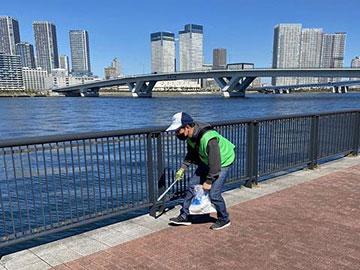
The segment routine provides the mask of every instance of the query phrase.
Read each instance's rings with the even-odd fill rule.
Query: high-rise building
[[[300,64],[300,68],[319,68],[320,66],[321,50],[323,30],[322,28],[303,28],[301,35],[301,41]],[[318,78],[314,77],[302,77],[298,79],[298,84],[307,84],[318,83]]]
[[[334,34],[323,34],[322,46],[321,55],[321,68],[342,68],[343,66],[344,54],[345,50],[346,34],[345,32],[338,32]],[[319,81],[323,83],[340,81],[342,78],[320,78]]]
[[[33,22],[33,26],[35,42],[36,52],[36,66],[41,68],[47,71],[50,75],[51,70],[59,67],[58,56],[58,48],[57,43],[56,28],[54,24],[50,22],[45,21],[41,22],[42,21],[36,21],[38,22]]]
[[[115,74],[113,74],[117,77],[122,77],[121,65],[119,60],[117,59],[119,58],[114,58],[112,62],[111,63],[111,67],[115,68]]]
[[[351,63],[351,67],[354,68],[360,68],[360,56],[355,57],[354,59],[352,59]],[[351,80],[359,80],[359,78],[351,78]]]
[[[300,50],[301,33],[302,25],[300,24],[277,24],[274,29],[273,59],[273,68],[299,68]],[[297,83],[297,77],[272,77],[272,85],[291,85]]]
[[[16,46],[17,55],[19,55],[21,59],[22,67],[35,68],[36,68],[33,45],[30,44],[26,42],[19,42],[21,43],[17,43]]]
[[[69,64],[69,57],[66,55],[60,55],[59,58],[59,67],[60,69],[64,69],[66,74],[67,77],[69,74],[69,69],[70,71]]]
[[[179,31],[179,61],[180,71],[184,71],[201,70],[204,62],[203,51],[203,26],[199,25],[192,24],[188,24],[184,26],[184,30]]]
[[[115,78],[116,70],[116,68],[114,67],[109,66],[111,67],[104,68],[104,77],[106,80]]]
[[[70,37],[71,59],[72,67],[71,72],[75,75],[80,75],[78,76],[87,75],[85,76],[91,75],[90,55],[89,42],[89,38],[87,30],[70,30]]]
[[[360,56],[355,57],[353,60],[352,58],[351,67],[354,68],[360,68]]]
[[[175,72],[175,58],[176,60],[175,51],[175,37],[174,33],[166,32],[158,32],[150,34],[151,40],[151,60],[152,66],[151,68],[152,72]]]
[[[213,68],[214,70],[219,69],[226,69],[227,62],[226,60],[227,50],[222,48],[218,48],[213,50]]]
[[[16,55],[16,44],[20,42],[20,34],[18,21],[16,19],[9,16],[0,16],[0,54],[1,52],[8,55]]]
[[[16,55],[12,55],[8,54],[0,53],[0,90],[24,90],[23,78],[21,62],[20,56]]]

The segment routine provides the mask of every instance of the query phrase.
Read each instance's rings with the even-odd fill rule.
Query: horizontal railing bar
[[[54,135],[34,137],[23,138],[15,139],[10,139],[0,140],[0,147],[22,146],[36,144],[40,144],[60,142],[73,141],[91,139],[105,138],[122,136],[135,135],[142,133],[153,133],[160,132],[166,129],[167,127],[156,127],[136,129],[131,129],[119,130],[96,132],[80,133],[74,134]]]
[[[56,145],[52,147],[48,146],[43,146],[39,147],[37,143],[32,145],[31,144],[27,144],[25,145],[16,145],[19,146],[27,146],[30,148],[24,148],[20,150],[19,149],[7,150],[0,151],[0,155],[16,154],[21,153],[29,153],[41,150],[47,151],[48,150],[55,150],[66,149],[71,148],[71,145]],[[92,141],[85,141],[81,144],[84,146],[97,145],[101,145],[101,143],[100,142]],[[123,138],[118,139],[115,137],[111,139],[110,138],[109,143],[115,143],[128,141],[127,139]],[[134,141],[139,141],[142,139],[140,138],[133,138]],[[85,140],[91,140],[89,139],[83,139],[80,141]],[[38,146],[36,149],[35,150],[35,146]],[[48,145],[48,142],[44,144]]]
[[[159,126],[155,127],[132,129],[119,130],[96,132],[80,133],[74,134],[54,135],[34,137],[11,139],[0,140],[0,148],[16,146],[22,146],[36,144],[40,144],[60,142],[81,140],[112,137],[121,136],[136,135],[140,133],[152,133],[163,132],[168,126]],[[253,122],[277,120],[296,118],[304,117],[317,116],[333,115],[345,113],[355,113],[360,112],[360,110],[343,110],[345,111],[327,112],[320,113],[314,114],[315,113],[303,114],[297,114],[282,116],[275,116],[259,118],[240,119],[236,120],[221,121],[209,122],[214,126],[226,125],[233,124],[239,124]]]
[[[248,118],[235,120],[219,121],[211,122],[209,123],[213,126],[217,126],[235,124],[243,124],[253,122],[271,121],[276,120],[280,120],[296,118],[308,117],[317,116],[321,116],[334,115],[346,113],[355,113],[360,112],[360,110],[346,110],[340,111],[342,110],[339,111],[329,112],[316,113],[316,114],[312,113],[304,114],[290,114],[283,116],[273,116],[258,118]]]

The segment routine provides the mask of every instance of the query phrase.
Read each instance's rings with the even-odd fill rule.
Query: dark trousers
[[[219,176],[213,183],[211,188],[209,192],[209,197],[217,212],[217,216],[219,220],[229,221],[229,215],[226,209],[225,202],[221,194],[222,188],[227,177],[229,172],[230,166],[222,168]],[[195,194],[194,187],[196,185],[202,184],[206,181],[206,177],[209,169],[207,165],[201,163],[196,170],[194,175],[191,178],[185,196],[182,208],[180,211],[180,215],[184,218],[188,218],[191,201]]]

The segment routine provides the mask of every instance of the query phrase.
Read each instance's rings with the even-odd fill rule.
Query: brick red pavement
[[[212,231],[208,229],[211,223],[197,224],[187,227],[171,227],[164,230],[53,268],[58,270],[81,269],[288,269],[349,269],[360,270],[360,164],[348,169],[327,175],[305,183],[256,199],[229,208],[232,226],[220,231]]]

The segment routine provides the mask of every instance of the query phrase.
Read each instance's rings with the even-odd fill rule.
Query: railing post
[[[359,111],[356,113],[355,120],[354,126],[355,124],[354,131],[354,135],[353,150],[352,154],[356,156],[357,156],[359,151],[360,137],[360,111]]]
[[[165,179],[165,175],[163,157],[163,150],[162,146],[161,133],[158,133],[156,134],[157,138],[157,143],[158,163],[158,178],[159,176],[157,188],[158,192],[159,195],[163,193],[165,190],[166,186]],[[165,208],[165,196],[162,200],[162,204],[160,210],[161,213]]]
[[[319,116],[315,116],[312,116],[311,122],[310,147],[310,162],[308,166],[310,170],[316,168],[318,159],[319,143]]]
[[[157,203],[157,194],[161,194],[165,189],[165,178],[163,158],[162,148],[161,133],[149,133],[147,136],[147,142],[148,164],[148,174],[149,196],[149,201],[151,205],[149,211],[151,217],[156,217]],[[156,138],[156,142],[157,148],[156,147],[157,155],[157,162],[158,162],[157,166],[158,170],[157,174],[159,178],[157,181],[157,185],[155,185],[154,177],[153,154],[152,152],[153,150],[152,138]],[[163,203],[162,208],[166,207],[165,206],[163,198]]]
[[[258,165],[259,151],[258,147],[259,141],[259,122],[255,121],[256,122],[253,122],[254,129],[253,140],[253,180],[253,184],[257,185],[258,183]]]
[[[150,216],[155,217],[156,215],[156,204],[155,189],[153,173],[154,173],[153,168],[153,159],[152,148],[153,150],[152,143],[152,133],[148,133],[147,136],[147,153],[148,179],[149,202],[151,205],[149,210],[150,214]]]
[[[258,140],[259,132],[258,123],[255,121],[248,123],[247,134],[247,157],[246,161],[247,167],[247,176],[248,180],[246,180],[245,185],[246,187],[251,188],[252,188],[253,184],[257,184],[258,166]]]

